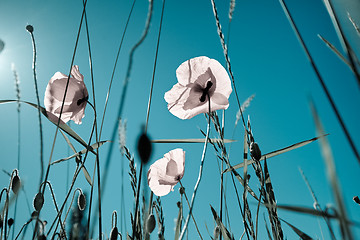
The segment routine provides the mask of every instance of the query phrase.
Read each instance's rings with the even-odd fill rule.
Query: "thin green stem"
[[[82,13],[82,14],[77,35],[74,49],[69,72],[64,94],[60,111],[54,137],[52,145],[48,164],[44,180],[45,183],[47,180],[49,175],[52,157],[54,152],[55,146],[56,141],[62,114],[63,113],[64,105],[66,97],[70,79],[71,71],[75,58],[76,53],[80,34],[83,20],[85,11],[85,7],[87,2],[87,0],[85,2],[85,4]],[[37,219],[32,239],[34,239],[36,235],[38,226],[38,222],[40,213],[39,211],[39,216],[38,214]],[[45,185],[41,191],[40,187],[39,189],[43,194],[45,190]]]
[[[93,107],[95,118],[94,116],[95,134],[96,142],[99,142],[99,138],[98,134],[97,123],[96,104],[95,89],[94,79],[93,68],[91,50],[90,37],[88,27],[87,17],[86,13],[85,4],[84,0],[83,0],[84,8],[84,14],[86,31],[88,47],[89,59],[89,63],[91,75],[92,90],[93,98],[93,106],[90,102],[89,104]],[[99,222],[99,239],[101,239],[102,229],[102,220],[101,215],[102,217],[101,204],[101,178],[100,171],[99,154],[99,150],[97,147],[96,152],[96,167],[97,171],[98,191],[98,202]],[[92,189],[94,186],[94,184],[92,184]]]

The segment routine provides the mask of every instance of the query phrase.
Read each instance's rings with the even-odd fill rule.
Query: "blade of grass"
[[[206,138],[196,138],[190,139],[191,138],[187,139],[163,139],[151,140],[151,142],[156,143],[204,143],[206,140]],[[236,142],[236,140],[229,139],[225,139],[223,140],[219,138],[212,138],[208,140],[215,143],[217,142],[221,142],[228,143]]]
[[[283,219],[279,218],[282,221],[288,225],[302,240],[313,240],[313,238],[312,238],[308,235],[288,222]]]
[[[349,66],[351,70],[353,70],[348,60],[337,50],[333,44],[332,44],[327,40],[319,34],[318,33],[318,37],[333,51],[345,64]]]
[[[224,239],[225,240],[234,240],[233,236],[230,233],[223,224],[220,219],[213,207],[210,204],[210,206],[214,219],[219,227],[220,227],[220,230]]]
[[[297,143],[275,151],[262,155],[260,161],[264,160],[266,157],[266,159],[282,154],[290,151],[304,146],[310,143],[328,135],[329,134],[325,134],[318,137],[314,137],[314,138]],[[228,172],[232,170],[232,169],[236,169],[244,167],[244,163],[240,163],[240,164],[235,165],[230,168],[227,169],[223,172]],[[248,161],[248,164],[251,164],[255,162],[252,159]]]
[[[332,189],[339,214],[340,225],[342,230],[344,239],[353,239],[351,230],[346,221],[347,217],[347,214],[343,198],[342,192],[340,187],[338,178],[336,173],[336,169],[329,142],[328,142],[327,138],[322,138],[320,141],[321,150],[325,163],[327,175]],[[314,120],[316,128],[316,132],[320,134],[324,134],[324,129],[315,107],[312,101],[310,101],[310,106],[311,110]]]
[[[59,128],[68,134],[78,142],[90,151],[95,154],[95,153],[79,135],[66,124],[62,122],[59,123]],[[55,125],[57,125],[57,117],[46,111],[46,109],[33,103],[32,103],[25,101],[21,101],[19,102],[27,104],[29,105],[40,110],[43,115],[51,122]],[[15,102],[18,102],[18,100],[0,100],[0,104]]]
[[[288,19],[300,43],[303,48],[310,63],[323,89],[332,108],[343,131],[353,152],[359,163],[360,163],[360,156],[357,149],[343,120],[337,108],[333,99],[330,94],[316,65],[301,35],[286,5],[285,4],[284,0],[279,0],[284,12]],[[359,80],[358,78],[359,82],[360,84],[360,78]]]

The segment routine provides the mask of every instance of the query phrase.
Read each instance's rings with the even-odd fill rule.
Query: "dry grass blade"
[[[288,211],[296,212],[310,215],[323,217],[331,219],[339,219],[339,216],[335,214],[330,213],[327,211],[321,211],[311,208],[299,206],[281,205],[277,204],[277,208],[280,209]],[[349,224],[359,227],[360,227],[360,223],[348,220],[346,220],[346,223]]]
[[[86,153],[87,149],[84,149],[66,158],[60,159],[53,162],[50,164],[52,165],[65,161],[71,159],[75,157],[77,157],[81,156],[81,155]],[[105,141],[101,141],[97,143],[95,143],[90,146],[92,150],[95,150],[104,144],[105,143],[110,141],[106,140]],[[73,149],[74,151],[73,147],[71,147]],[[71,146],[73,145],[69,145]]]
[[[152,143],[204,143],[206,140],[206,138],[195,138],[193,139],[165,139],[151,140]],[[228,143],[236,142],[236,140],[229,139],[225,139],[223,140],[219,138],[212,138],[208,141],[215,143],[219,142]]]
[[[351,70],[352,68],[348,60],[332,45],[334,44],[332,44],[324,38],[319,34],[318,33],[318,37],[333,51],[344,63],[350,67]]]
[[[339,217],[342,234],[344,239],[353,239],[352,233],[350,228],[347,223],[346,219],[348,219],[342,193],[336,172],[336,169],[329,142],[328,142],[327,138],[321,138],[320,143],[321,151],[324,159],[328,178],[334,195],[337,208],[339,212]],[[316,132],[319,134],[323,134],[324,132],[323,126],[314,105],[311,100],[310,104],[311,112],[312,112],[316,128]]]
[[[348,12],[347,14],[349,19],[355,29],[358,34],[359,36],[360,34],[360,29],[356,22],[355,21]]]
[[[266,198],[269,203],[267,206],[268,211],[271,225],[272,225],[273,233],[275,239],[283,239],[283,233],[280,221],[279,220],[277,212],[276,201],[271,181],[269,172],[268,170],[266,158],[265,157],[264,166],[265,184],[266,194]]]
[[[236,115],[235,128],[237,125],[239,120],[241,120],[241,112],[243,113],[246,109],[246,108],[250,106],[250,102],[252,101],[255,96],[255,94],[252,95],[245,100],[241,106],[241,111],[239,110]]]
[[[86,148],[88,148],[92,153],[96,154],[92,149],[88,147],[87,143],[74,131],[66,124],[61,122],[59,124],[59,128],[68,134]],[[33,103],[32,103],[25,101],[21,101],[19,102],[27,104],[37,109],[39,109],[42,114],[51,122],[55,125],[57,125],[57,121],[54,121],[49,117],[47,112],[46,109]],[[18,102],[18,100],[0,100],[0,104],[15,102]]]
[[[225,240],[234,240],[234,238],[226,228],[221,221],[216,212],[210,204],[211,209],[214,219],[219,227],[220,227],[220,230],[224,239]]]
[[[303,232],[299,229],[294,226],[286,221],[280,218],[280,220],[287,224],[301,239],[306,240],[313,240],[313,238],[312,238],[305,233]]]
[[[310,143],[328,135],[329,134],[325,134],[318,137],[314,137],[314,138],[297,143],[281,149],[265,154],[261,157],[260,161],[266,159],[282,154],[290,151],[304,146]],[[234,166],[231,167],[233,168],[229,168],[224,171],[224,173],[227,172],[232,171],[232,169],[236,169],[244,167],[244,163],[241,163]],[[254,163],[254,161],[249,159],[248,164],[250,164]]]

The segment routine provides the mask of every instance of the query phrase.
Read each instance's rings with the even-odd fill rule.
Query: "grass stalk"
[[[37,102],[38,106],[40,106],[40,102],[38,89],[36,73],[36,56],[37,56],[35,40],[33,32],[33,28],[30,24],[29,26],[28,24],[27,29],[30,34],[32,42],[33,50],[33,61],[32,66],[33,72],[34,84]],[[38,109],[38,118],[39,124],[40,144],[40,183],[41,185],[44,173],[44,169],[43,150],[43,133],[42,128],[41,113],[39,107]]]
[[[199,175],[193,192],[189,209],[189,212],[180,235],[179,239],[182,240],[184,236],[188,226],[190,217],[192,214],[192,212],[196,195],[202,176],[203,168],[205,157],[207,146],[208,140],[209,142],[210,124],[210,119],[211,109],[210,102],[210,98],[209,94],[207,94],[208,98],[208,114],[209,114],[208,118],[207,129],[204,146],[200,163]]]
[[[359,163],[360,163],[360,156],[357,149],[343,120],[330,94],[316,65],[298,29],[284,1],[285,0],[279,0],[284,12],[296,35],[301,45],[304,50],[309,61],[323,89],[332,108],[342,129],[351,148],[353,152]]]

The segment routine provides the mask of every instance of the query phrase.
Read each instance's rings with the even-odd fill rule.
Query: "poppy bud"
[[[115,225],[114,229],[113,227],[110,233],[110,240],[117,240],[118,234],[118,229]]]
[[[32,25],[28,25],[27,24],[26,29],[29,33],[31,33],[35,30],[34,29]]]
[[[152,146],[150,140],[146,134],[144,133],[142,133],[138,141],[137,150],[138,148],[138,153],[142,162],[142,163],[146,164],[149,160],[151,154],[152,148]]]
[[[37,193],[33,201],[33,205],[36,211],[38,212],[42,209],[44,202],[44,197],[42,193],[40,192],[38,193]]]
[[[17,194],[20,188],[21,184],[21,183],[20,179],[18,175],[15,175],[12,179],[12,181],[11,188],[14,193]]]
[[[78,197],[78,201],[77,202],[79,210],[83,211],[85,208],[86,204],[86,200],[85,195],[81,192]]]
[[[258,161],[261,159],[261,152],[259,147],[257,143],[255,142],[251,142],[250,147],[250,152],[253,158]]]
[[[150,233],[154,230],[156,223],[155,218],[153,214],[150,214],[148,217],[147,221],[146,222],[146,230],[149,234]]]
[[[185,188],[184,187],[180,187],[179,190],[179,191],[182,196],[185,192]]]
[[[8,226],[11,227],[14,223],[14,219],[13,218],[9,218],[8,221]]]

